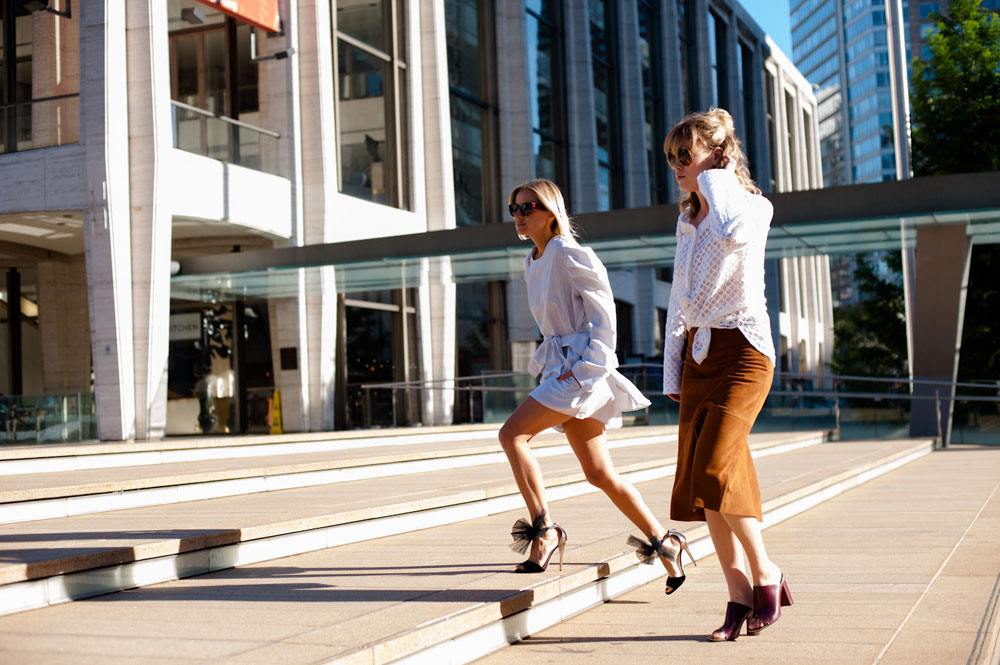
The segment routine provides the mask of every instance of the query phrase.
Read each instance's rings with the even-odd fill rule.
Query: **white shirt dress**
[[[544,338],[529,364],[529,372],[533,375],[541,374],[540,383],[529,396],[548,408],[578,419],[595,418],[609,427],[621,426],[621,413],[645,408],[651,404],[637,387],[617,371],[615,305],[606,270],[591,248],[584,248],[563,236],[555,236],[549,241],[541,258],[535,260],[530,252],[526,260],[526,279],[530,310]],[[573,376],[563,380],[556,378],[571,370]]]

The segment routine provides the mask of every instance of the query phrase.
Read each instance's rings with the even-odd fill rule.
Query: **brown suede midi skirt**
[[[682,375],[677,466],[671,500],[670,519],[681,521],[705,521],[705,509],[736,515],[762,518],[759,484],[748,444],[748,435],[769,392],[774,369],[770,360],[752,346],[738,329],[713,329],[708,355],[700,365],[691,358],[690,342],[696,330],[689,330]]]

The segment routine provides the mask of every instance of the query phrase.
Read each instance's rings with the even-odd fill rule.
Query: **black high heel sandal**
[[[540,573],[546,570],[554,554],[558,549],[559,555],[559,570],[562,571],[564,550],[568,539],[567,533],[557,522],[549,526],[543,526],[548,514],[542,513],[531,523],[522,518],[517,520],[512,528],[511,534],[513,541],[510,545],[510,549],[521,554],[526,552],[533,541],[540,538],[551,529],[555,530],[558,538],[556,546],[548,552],[543,565],[529,559],[522,562],[515,568],[514,573]]]
[[[647,542],[630,535],[627,543],[636,548],[636,555],[643,563],[652,565],[654,555],[669,560],[680,573],[679,577],[668,575],[664,594],[670,595],[682,585],[686,578],[683,568],[681,552],[686,551],[693,565],[697,564],[690,552],[686,538],[683,533],[675,530],[670,530],[663,539],[652,537]],[[673,572],[667,566],[668,573]]]

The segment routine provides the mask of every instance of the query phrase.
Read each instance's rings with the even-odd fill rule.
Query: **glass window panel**
[[[15,50],[15,57],[19,59],[22,58],[30,58],[32,54],[33,30],[33,19],[31,13],[25,13],[15,18],[15,29],[16,33]],[[19,8],[19,13],[27,11]]]
[[[226,102],[228,62],[225,33],[223,30],[214,30],[203,33],[204,47],[205,110],[221,114],[227,114]]]
[[[534,153],[534,157],[536,177],[549,179],[555,181],[556,179],[556,156],[557,148],[555,144],[551,141],[543,139],[537,132],[533,135]]]
[[[384,52],[388,52],[385,35],[386,31],[384,25],[385,19],[384,14],[385,10],[383,1],[372,2],[368,0],[338,0],[336,4],[336,29],[341,32]]]
[[[396,4],[397,8],[397,21],[398,29],[396,36],[397,50],[395,54],[396,61],[405,64],[408,59],[406,55],[407,51],[407,38],[408,32],[407,28],[408,24],[406,18],[406,4],[405,0],[397,0]]]
[[[612,148],[609,101],[609,89],[610,85],[608,68],[595,64],[593,71],[597,143],[598,159],[603,162],[609,161]]]
[[[177,71],[177,76],[175,81],[176,91],[175,100],[194,106],[200,106],[198,64],[198,35],[185,35],[172,38]]]
[[[259,84],[258,65],[250,60],[250,28],[247,24],[239,23],[236,31],[237,41],[237,71],[238,75],[237,110],[236,116],[240,118],[241,114],[254,113],[259,110]]]
[[[543,24],[536,18],[529,15],[527,20],[528,28],[528,67],[529,89],[534,93],[530,97],[532,123],[534,128],[555,135],[554,115],[552,106],[553,84],[553,73],[552,69],[553,51],[556,43],[555,32]]]
[[[557,17],[557,3],[553,0],[526,0],[526,9],[551,24],[555,24]]]
[[[473,0],[446,0],[445,6],[446,16],[445,20],[448,61],[449,81],[451,86],[475,97],[482,98],[480,75],[480,58],[478,42],[479,22],[478,3]]]
[[[607,62],[610,56],[609,49],[609,42],[608,27],[606,19],[608,9],[606,3],[599,0],[589,0],[588,5],[590,26],[592,54],[597,57]]]
[[[341,40],[338,46],[338,57],[340,69],[339,104],[342,192],[365,199],[384,203],[388,202],[385,189],[386,125],[386,106],[382,87],[389,71],[385,62]]]
[[[717,38],[717,23],[713,14],[711,13],[707,22],[708,28],[708,42],[710,58],[711,78],[711,82],[712,86],[711,91],[711,106],[719,107],[719,88],[718,84],[719,64],[719,55],[717,47],[718,43]]]
[[[476,225],[484,222],[483,180],[483,131],[483,110],[477,105],[453,95],[451,99],[451,119],[454,181],[455,187],[456,221],[458,226]]]
[[[410,173],[409,158],[410,142],[408,120],[410,116],[408,108],[409,93],[407,71],[401,67],[397,67],[399,116],[397,122],[399,132],[397,157],[400,167],[401,179],[396,184],[398,197],[394,205],[406,209],[410,209],[410,184],[409,177]],[[397,176],[393,174],[394,181]]]
[[[599,179],[598,186],[599,210],[611,210],[611,173],[608,167],[601,165],[598,170]]]

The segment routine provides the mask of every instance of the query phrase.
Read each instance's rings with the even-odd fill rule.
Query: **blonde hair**
[[[567,213],[563,196],[559,187],[552,181],[543,178],[529,181],[514,188],[509,197],[509,203],[515,203],[517,194],[523,190],[531,190],[536,196],[540,204],[555,217],[552,222],[551,229],[554,235],[561,235],[577,245],[577,232]],[[518,236],[525,240],[527,236]]]
[[[747,159],[742,149],[741,142],[735,135],[733,118],[728,111],[720,108],[711,108],[706,112],[694,112],[689,114],[671,129],[664,142],[664,153],[676,152],[679,145],[687,139],[693,148],[697,145],[710,150],[720,147],[723,151],[723,155],[736,163],[735,173],[739,182],[748,192],[760,195],[761,191],[750,176]],[[679,204],[682,211],[693,217],[698,213],[700,205],[698,197],[689,192],[683,192]]]

